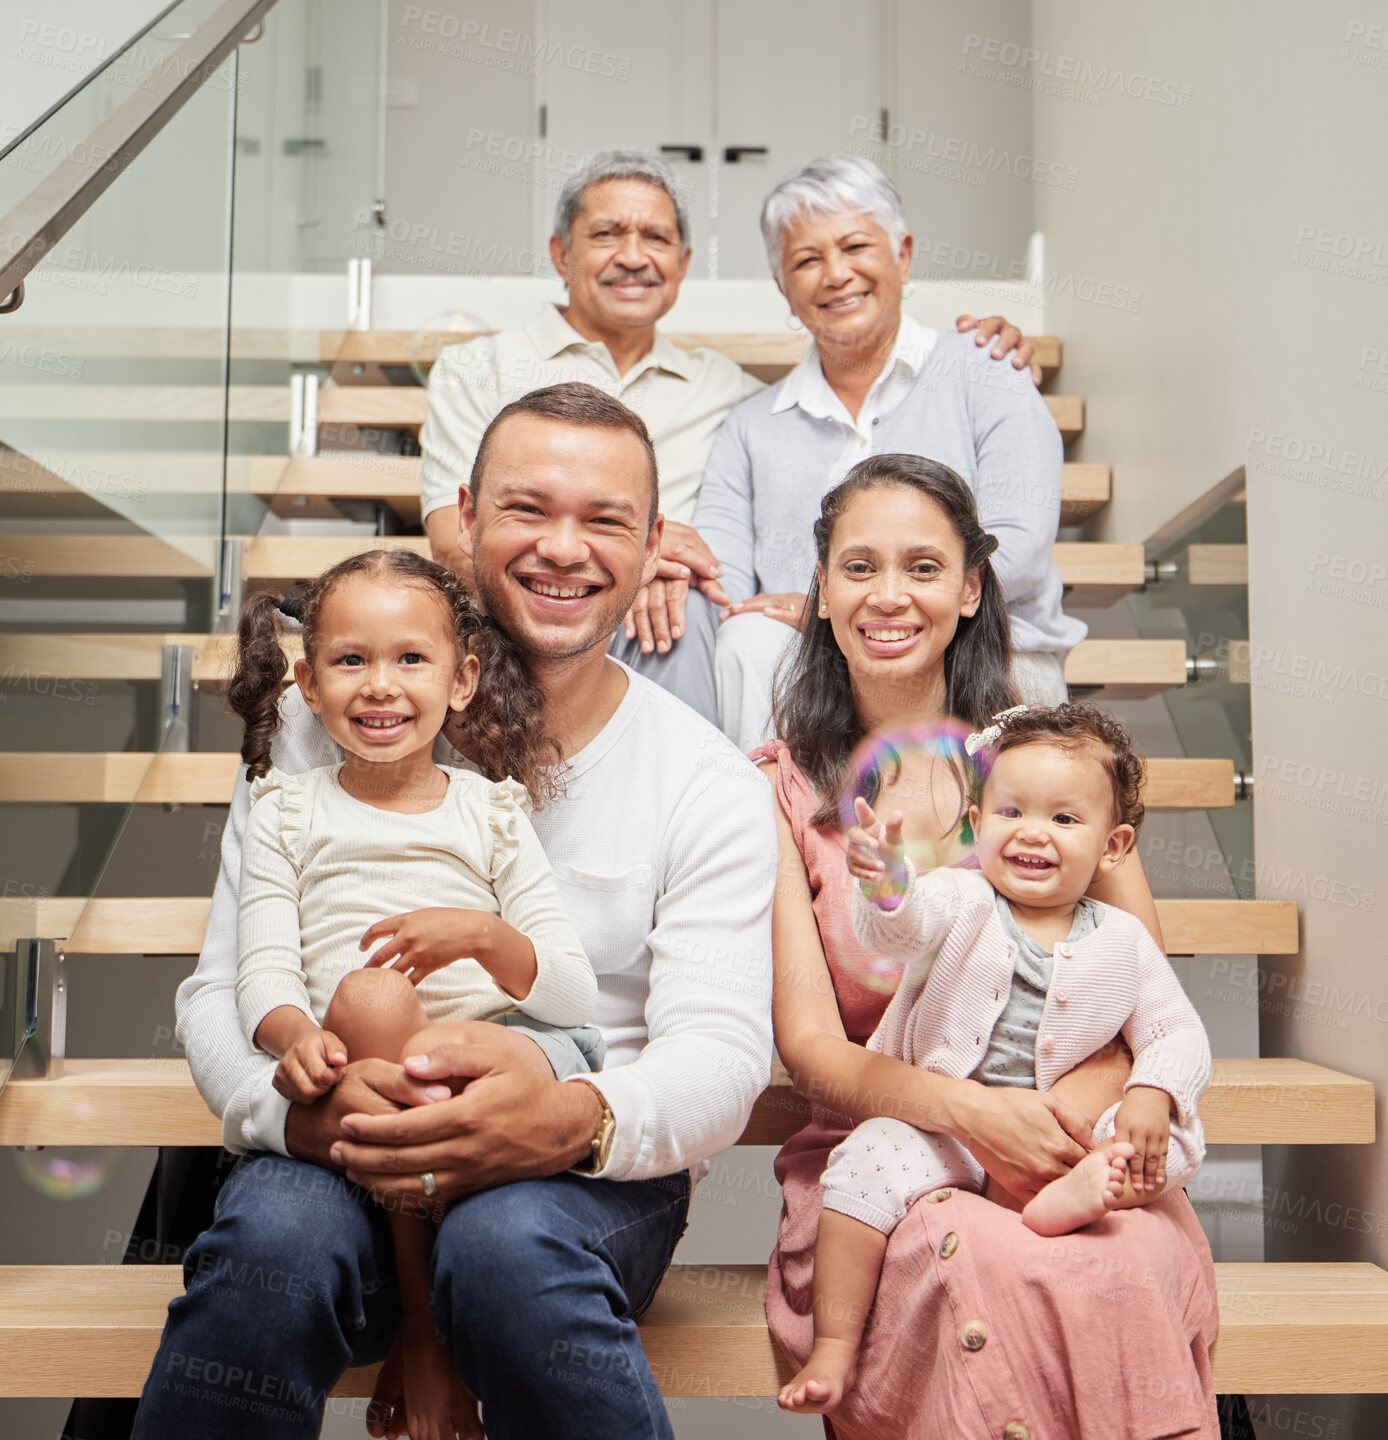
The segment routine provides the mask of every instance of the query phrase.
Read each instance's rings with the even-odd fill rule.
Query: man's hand
[[[331,1169],[335,1164],[330,1155],[330,1148],[342,1138],[342,1121],[345,1116],[397,1114],[405,1106],[426,1106],[431,1100],[450,1097],[449,1087],[410,1077],[399,1064],[380,1059],[365,1059],[347,1064],[334,1088],[312,1104],[291,1104],[285,1128],[286,1145],[292,1156]]]
[[[666,519],[662,530],[660,554],[655,577],[648,585],[642,587],[625,619],[624,632],[627,639],[639,639],[643,653],[667,653],[684,634],[687,594],[691,584],[717,605],[728,605],[729,598],[721,586],[722,567],[700,535],[692,527]]]
[[[1115,1139],[1133,1144],[1136,1153],[1128,1162],[1128,1173],[1134,1192],[1157,1194],[1165,1187],[1167,1176],[1166,1170],[1170,1135],[1170,1098],[1166,1092],[1154,1087],[1134,1085],[1127,1093],[1115,1116]]]
[[[557,1174],[587,1156],[602,1119],[602,1105],[593,1087],[547,1079],[506,1046],[477,1041],[440,1043],[433,1051],[407,1059],[408,1072],[421,1084],[463,1086],[452,1098],[393,1113],[374,1111],[346,1115],[342,1125],[345,1138],[332,1147],[332,1163],[346,1167],[349,1177],[382,1201],[423,1198],[420,1175],[432,1171],[442,1200],[517,1180]]]
[[[981,346],[996,338],[991,353],[992,359],[999,360],[1015,349],[1012,361],[1014,368],[1021,369],[1029,364],[1034,382],[1039,385],[1042,379],[1041,365],[1033,360],[1034,344],[1023,337],[1020,329],[1000,316],[991,316],[981,320],[966,314],[958,317],[956,322],[957,330],[962,333],[977,330],[976,343]]]
[[[787,593],[760,593],[742,602],[731,603],[720,611],[720,619],[725,621],[737,615],[759,613],[781,621],[794,629],[799,629],[806,599],[805,594],[791,592]]]
[[[1049,1182],[1069,1172],[1093,1146],[1092,1130],[1082,1115],[1050,1092],[971,1085],[966,1112],[950,1132],[967,1147],[989,1175],[1020,1202],[1027,1202]]]

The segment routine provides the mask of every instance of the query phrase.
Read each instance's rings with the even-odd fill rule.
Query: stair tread
[[[209,562],[187,555],[155,537],[140,535],[96,536],[18,534],[8,538],[9,562],[27,576],[205,578],[213,573]],[[427,558],[431,549],[425,536],[272,536],[247,539],[244,572],[250,582],[307,579],[344,559],[370,549],[409,550]],[[1143,585],[1143,546],[1103,542],[1058,542],[1052,549],[1053,558],[1074,604],[1107,603]]]
[[[0,752],[0,803],[154,803],[229,804],[240,761],[235,752]],[[1148,759],[1143,801],[1148,810],[1221,808],[1234,804],[1234,766],[1230,760],[1180,757]]]
[[[0,945],[7,949],[20,937],[63,939],[70,954],[195,954],[200,948],[210,902],[206,896],[178,897],[53,897],[0,900]],[[1170,955],[1295,954],[1298,947],[1297,907],[1292,901],[1158,899],[1155,904]]]
[[[383,501],[405,520],[419,521],[420,458],[343,453],[324,453],[312,458],[250,457],[232,458],[231,465],[241,469],[241,480],[236,486],[271,502],[275,512],[286,515],[334,514],[330,500]],[[1106,464],[1068,463],[1063,466],[1061,499],[1063,519],[1071,523],[1089,517],[1111,500],[1112,471]],[[0,490],[4,489],[0,470]],[[312,501],[321,502],[315,510]]]
[[[1221,1315],[1219,1336],[1212,1353],[1214,1382],[1221,1391],[1296,1393],[1382,1392],[1388,1385],[1388,1273],[1366,1262],[1215,1265]],[[0,1269],[0,1395],[138,1395],[153,1360],[170,1300],[183,1290],[181,1266],[130,1265],[124,1266],[19,1266]],[[760,1265],[672,1266],[639,1327],[656,1382],[667,1395],[770,1395],[791,1373],[767,1331],[764,1307],[766,1266]],[[376,1366],[348,1370],[333,1393],[353,1397],[369,1395]]]
[[[0,1094],[0,1144],[220,1145],[220,1124],[203,1104],[185,1060],[178,1058],[68,1060],[62,1075],[53,1079],[13,1079]],[[1216,1059],[1211,1085],[1200,1105],[1209,1144],[1372,1144],[1375,1134],[1373,1084],[1299,1059]],[[809,1103],[791,1088],[788,1075],[778,1065],[771,1085],[759,1098],[739,1144],[780,1145],[809,1120]]]

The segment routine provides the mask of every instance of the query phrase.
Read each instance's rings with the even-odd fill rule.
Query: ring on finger
[[[422,1173],[420,1177],[424,1197],[431,1199],[436,1197],[438,1193],[438,1188],[434,1172],[428,1171]]]

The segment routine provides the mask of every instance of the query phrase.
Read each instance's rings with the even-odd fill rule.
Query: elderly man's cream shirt
[[[658,462],[661,510],[668,519],[690,524],[703,471],[715,434],[730,409],[765,387],[732,361],[710,349],[683,352],[658,332],[649,353],[621,377],[605,344],[587,340],[569,325],[556,305],[546,304],[528,323],[443,350],[430,375],[427,418],[422,429],[421,514],[458,503],[459,487],[467,483],[479,443],[488,424],[505,405],[533,390],[576,380],[589,383],[618,399],[642,417],[650,431]]]

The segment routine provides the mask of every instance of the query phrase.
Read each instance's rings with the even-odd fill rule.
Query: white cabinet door
[[[665,149],[665,155],[685,191],[695,252],[691,275],[706,274],[708,156],[711,149],[712,0],[683,0],[680,4],[654,5],[642,0],[540,0],[545,62],[537,79],[537,101],[544,106],[547,186],[534,195],[532,222],[537,245],[546,243],[552,230],[555,201],[564,178],[583,158],[604,149],[633,149],[661,154],[663,147],[693,147],[690,152]]]
[[[757,220],[766,192],[788,171],[823,153],[848,151],[852,140],[877,123],[885,100],[884,67],[885,0],[800,0],[750,4],[745,0],[717,0],[716,154],[709,171],[711,241],[716,239],[716,274],[721,278],[759,278],[769,274]]]
[[[390,0],[385,38],[387,75],[387,224],[376,251],[380,271],[446,275],[553,274],[543,247],[534,249],[531,233],[532,194],[546,180],[534,92],[544,68],[533,0],[470,0],[466,7],[435,8]]]

